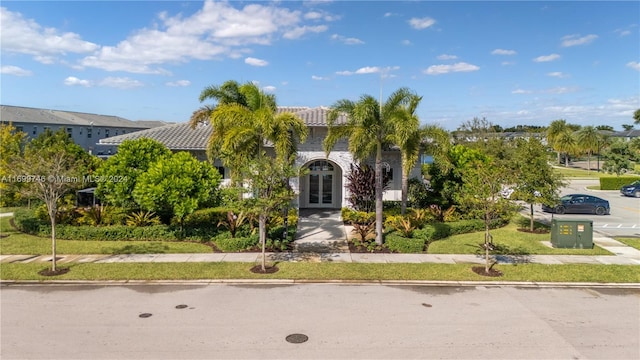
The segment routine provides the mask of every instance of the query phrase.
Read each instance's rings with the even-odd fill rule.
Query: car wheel
[[[564,206],[558,206],[555,208],[555,212],[558,214],[564,214],[566,209],[565,208]]]
[[[603,207],[600,206],[595,209],[596,216],[597,215],[605,215],[606,213],[606,209]]]
[[[640,198],[640,190],[636,190],[634,193],[634,195],[636,198]]]

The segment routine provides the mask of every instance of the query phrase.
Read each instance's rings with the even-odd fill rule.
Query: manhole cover
[[[430,307],[428,308],[432,307],[432,305],[427,303],[422,303],[422,306],[426,307]]]
[[[291,334],[286,337],[286,341],[292,343],[298,344],[299,343],[303,343],[307,341],[309,337],[303,334]]]
[[[174,308],[179,309],[184,309],[188,307],[188,305],[182,304],[180,305],[178,305]]]
[[[147,318],[152,316],[152,314],[150,313],[143,313],[138,316],[141,318]]]

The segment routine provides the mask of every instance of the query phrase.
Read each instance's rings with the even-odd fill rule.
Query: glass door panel
[[[309,177],[309,203],[312,204],[319,204],[320,182],[320,176],[317,174],[310,174]]]
[[[332,175],[330,174],[326,174],[322,176],[322,203],[325,204],[331,204],[332,202],[332,186],[333,184],[332,179]]]

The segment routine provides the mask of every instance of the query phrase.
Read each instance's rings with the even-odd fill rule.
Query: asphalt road
[[[567,186],[561,190],[561,195],[578,193],[583,194],[588,194],[608,200],[610,203],[611,211],[610,215],[601,216],[585,214],[566,214],[560,215],[554,214],[553,217],[561,219],[588,219],[593,220],[594,231],[601,233],[608,236],[631,236],[640,237],[640,198],[635,198],[622,196],[619,191],[596,191],[587,189],[587,186],[595,186],[599,185],[599,180],[571,180]],[[537,205],[534,209],[536,216],[543,217],[548,220],[552,218],[552,214],[542,212],[541,206]]]
[[[59,285],[5,286],[1,288],[1,359],[8,359],[375,359],[640,359],[640,291],[631,289],[588,288],[448,287],[317,284],[285,285],[220,285],[157,285],[105,286]],[[296,333],[307,335],[309,340],[298,345],[285,341],[286,336]],[[139,316],[145,313],[152,314],[144,319]]]

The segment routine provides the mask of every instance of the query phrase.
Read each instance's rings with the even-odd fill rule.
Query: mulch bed
[[[262,266],[260,265],[255,265],[249,270],[253,273],[262,274],[270,274],[279,271],[279,268],[276,266],[265,266],[265,271],[262,270]]]
[[[353,241],[349,240],[348,242],[349,250],[352,253],[391,253],[393,252],[384,246],[376,246],[374,250],[372,251],[371,251],[365,246],[360,245],[356,245]]]
[[[57,276],[65,274],[69,272],[71,270],[68,268],[59,268],[54,271],[48,268],[49,269],[45,269],[38,272],[39,275],[46,276]]]
[[[484,271],[486,270],[484,266],[474,266],[473,268],[472,266],[472,271],[479,275],[483,276],[494,277],[499,277],[503,275],[504,274],[500,271],[492,268],[490,268],[488,273]]]

